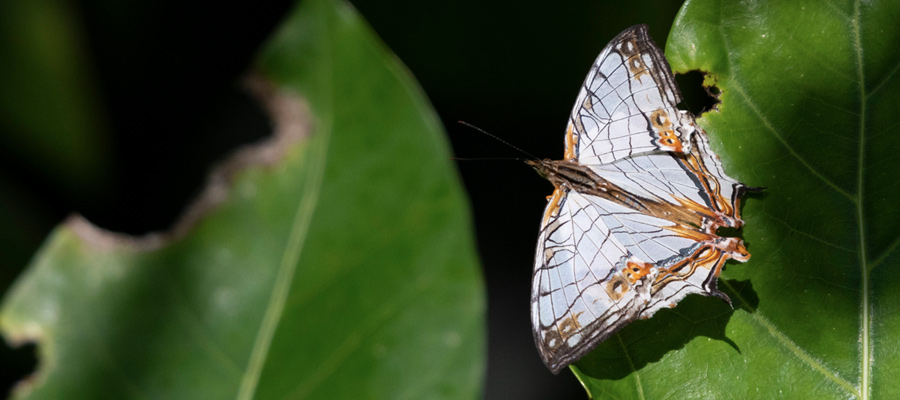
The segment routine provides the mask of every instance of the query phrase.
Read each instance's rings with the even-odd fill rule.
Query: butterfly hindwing
[[[536,253],[531,304],[534,335],[537,347],[546,365],[555,373],[584,355],[598,343],[635,318],[639,312],[637,291],[625,289],[625,281],[617,282],[616,264],[627,257],[627,251],[611,234],[600,215],[602,211],[596,208],[586,196],[571,190],[560,197],[558,204],[548,204],[548,211],[555,211],[547,219],[540,233],[540,244]],[[630,316],[628,310],[634,310]]]

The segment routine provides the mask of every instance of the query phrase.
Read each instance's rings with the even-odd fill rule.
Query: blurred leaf
[[[3,88],[0,98],[0,144],[9,149],[15,149],[23,159],[18,161],[40,170],[70,191],[83,195],[105,183],[109,173],[108,137],[105,118],[95,85],[83,38],[84,33],[74,9],[68,2],[53,0],[35,0],[31,1],[12,1],[0,3],[0,61],[0,84]]]
[[[0,311],[0,327],[12,341],[39,340],[41,359],[36,379],[18,389],[20,398],[473,398],[480,394],[485,359],[484,297],[465,200],[450,162],[446,140],[424,96],[405,70],[347,4],[313,0],[296,9],[268,45],[259,62],[264,99],[275,119],[277,136],[269,142],[237,154],[213,175],[211,184],[171,235],[128,238],[99,230],[75,217],[52,234],[25,275],[13,286]]]
[[[593,398],[898,398],[900,391],[895,374],[900,365],[895,349],[900,336],[900,277],[893,268],[900,266],[900,187],[891,161],[900,151],[900,142],[893,137],[900,107],[900,24],[900,3],[883,1],[861,2],[739,2],[704,0],[687,2],[676,20],[666,50],[673,68],[682,73],[696,68],[711,73],[707,80],[722,90],[719,108],[698,120],[709,134],[729,174],[752,186],[766,186],[765,193],[746,201],[743,235],[754,258],[748,263],[729,265],[719,284],[735,301],[735,311],[712,299],[696,298],[622,331],[574,368]]]

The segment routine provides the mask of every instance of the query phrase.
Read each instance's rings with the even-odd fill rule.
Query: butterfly
[[[628,28],[613,39],[597,57],[582,86],[566,128],[564,160],[526,160],[555,187],[543,214],[534,265],[531,307],[534,338],[542,360],[554,374],[579,359],[634,320],[650,318],[657,310],[674,307],[686,295],[696,293],[731,301],[717,287],[717,279],[726,260],[747,261],[750,256],[740,238],[718,236],[718,228],[741,228],[740,199],[750,188],[726,175],[718,157],[712,152],[705,132],[696,125],[692,115],[675,107],[682,100],[666,58],[647,33],[646,24]]]

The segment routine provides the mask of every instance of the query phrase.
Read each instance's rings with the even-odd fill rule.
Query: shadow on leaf
[[[749,280],[742,281],[732,280],[720,280],[720,289],[731,298],[734,308],[717,298],[694,295],[688,296],[673,309],[660,310],[652,318],[633,322],[601,344],[594,350],[575,364],[581,373],[595,379],[619,380],[651,363],[659,361],[666,353],[683,348],[689,342],[697,337],[704,337],[725,342],[737,352],[741,352],[739,346],[726,336],[726,327],[735,310],[742,309],[750,313],[757,308],[759,300]]]

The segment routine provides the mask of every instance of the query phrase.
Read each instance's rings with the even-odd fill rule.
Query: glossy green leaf
[[[273,116],[277,131],[274,139],[238,153],[218,170],[206,191],[171,234],[131,239],[102,231],[75,217],[55,231],[2,304],[0,323],[5,336],[13,341],[38,340],[41,363],[34,379],[18,388],[18,397],[55,399],[62,398],[316,398],[470,398],[479,396],[485,360],[484,290],[478,270],[468,211],[441,128],[422,93],[406,71],[348,5],[325,0],[306,1],[290,15],[259,57],[256,85]]]
[[[706,83],[715,84],[722,92],[718,109],[704,114],[698,121],[708,133],[729,174],[750,185],[767,187],[762,195],[750,195],[742,211],[746,224],[742,232],[753,258],[745,264],[730,263],[720,278],[720,287],[733,299],[734,309],[715,299],[693,297],[647,321],[634,323],[573,368],[594,398],[898,398],[900,390],[896,377],[900,364],[896,349],[900,338],[900,224],[899,188],[896,169],[889,164],[900,151],[900,142],[895,137],[900,107],[900,3],[885,1],[855,2],[810,2],[699,0],[686,3],[672,29],[666,52],[673,69],[680,72],[698,69],[709,73]]]

